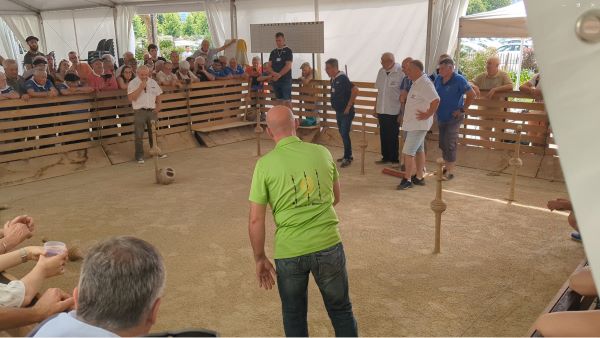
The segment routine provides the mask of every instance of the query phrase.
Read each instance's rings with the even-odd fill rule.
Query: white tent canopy
[[[530,37],[527,28],[526,12],[523,2],[519,2],[514,4],[491,11],[462,17],[460,18],[459,31],[459,37],[464,38],[491,37],[522,38]]]

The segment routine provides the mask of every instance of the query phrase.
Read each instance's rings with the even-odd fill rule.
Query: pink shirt
[[[93,88],[97,91],[114,90],[119,90],[118,85],[114,75],[110,78],[109,79],[105,79],[100,76],[98,76],[94,73],[92,73],[92,74],[88,79],[88,86],[92,87]]]

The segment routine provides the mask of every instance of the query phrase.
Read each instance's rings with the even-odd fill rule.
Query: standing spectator
[[[159,60],[166,61],[166,60],[164,57],[160,56],[158,56],[158,46],[154,44],[149,44],[147,48],[149,54],[149,58],[155,63]]]
[[[5,73],[1,72],[0,73],[0,102],[1,100],[12,99],[16,99],[20,98],[20,94],[12,87],[7,83],[7,81]]]
[[[170,61],[172,64],[172,73],[175,74],[176,74],[179,67],[180,57],[179,58],[179,54],[176,50],[172,50],[170,54]]]
[[[404,75],[401,69],[401,65],[395,62],[395,58],[393,54],[388,52],[381,55],[381,63],[382,67],[379,71],[376,80],[375,86],[378,90],[375,115],[378,119],[380,128],[380,138],[382,159],[375,162],[378,164],[384,164],[391,163],[395,164],[399,163],[399,143],[398,139],[399,133],[399,116],[401,108],[400,97],[401,90],[400,86]]]
[[[273,79],[272,85],[275,96],[278,101],[277,104],[284,105],[291,108],[292,73],[291,71],[293,60],[293,53],[291,49],[286,46],[284,33],[278,32],[275,37],[277,48],[270,53],[269,62],[271,70],[271,74]]]
[[[187,61],[181,61],[179,65],[179,68],[177,73],[177,77],[181,82],[181,83],[189,85],[190,84],[196,82],[200,81],[199,80],[196,76],[190,69],[190,63]]]
[[[163,260],[157,249],[149,243],[134,237],[123,236],[109,239],[97,244],[90,249],[81,267],[79,282],[73,293],[75,301],[75,310],[68,313],[62,313],[42,324],[32,332],[34,337],[106,337],[113,336],[134,337],[146,335],[156,322],[165,284],[166,274]]]
[[[70,70],[71,66],[69,61],[64,59],[60,61],[58,65],[58,69],[55,75],[55,80],[56,84],[63,83],[65,80],[65,75],[70,72]]]
[[[93,88],[97,91],[114,90],[118,90],[118,85],[116,80],[112,73],[105,73],[104,68],[104,63],[102,59],[94,59],[91,64],[93,72],[91,77],[89,78],[88,85]]]
[[[39,48],[38,44],[39,40],[37,37],[33,36],[29,36],[26,38],[26,42],[29,48],[28,52],[25,54],[24,58],[23,63],[25,70],[25,71],[31,69],[33,66],[33,59],[37,56],[45,56],[43,53],[39,51]]]
[[[349,294],[345,255],[338,226],[339,222],[334,207],[339,202],[341,197],[338,171],[329,151],[323,146],[302,142],[296,135],[295,131],[298,125],[290,109],[284,106],[277,106],[270,109],[267,115],[268,134],[276,143],[275,149],[259,159],[255,167],[249,197],[250,202],[249,234],[254,256],[259,287],[269,290],[273,288],[276,279],[282,306],[284,330],[287,337],[308,337],[307,313],[308,297],[307,288],[311,272],[320,291],[337,337],[358,337],[358,331]],[[265,222],[267,205],[271,206],[276,226],[274,255],[276,271],[265,253]]]
[[[81,80],[84,84],[89,84],[90,79],[93,74],[93,72],[89,64],[80,62],[79,58],[76,52],[72,51],[68,53],[69,60],[71,63],[71,69],[77,73]]]
[[[342,168],[349,166],[353,161],[351,140],[350,136],[353,119],[355,115],[354,103],[359,91],[357,87],[352,83],[344,72],[340,71],[337,59],[330,59],[326,61],[326,72],[331,79],[331,104],[336,113],[336,118],[338,127],[344,146],[344,156],[336,161],[341,163]]]
[[[181,56],[183,59],[187,59],[187,58],[192,56],[193,54],[191,47],[192,46],[185,46],[185,50],[182,54]]]
[[[160,86],[173,87],[177,88],[181,86],[181,84],[176,75],[172,73],[173,64],[169,61],[165,62],[162,70],[156,75],[156,79]]]
[[[26,82],[25,85],[26,90],[29,97],[35,98],[56,97],[58,94],[58,92],[52,83],[48,78],[47,73],[43,70],[35,70],[31,79]]]
[[[3,66],[4,67],[7,84],[11,87],[18,93],[22,96],[23,99],[27,100],[30,97],[27,95],[27,91],[25,87],[25,81],[22,76],[18,75],[18,65],[16,60],[10,59],[5,59]]]
[[[195,75],[198,81],[202,82],[207,81],[213,81],[215,80],[215,76],[207,67],[206,61],[203,56],[199,56],[195,58],[194,63]]]
[[[318,96],[311,92],[306,93],[302,91],[306,88],[314,88],[311,84],[313,77],[313,70],[308,62],[304,62],[300,67],[301,71],[301,75],[299,78],[301,85],[300,90],[302,94],[317,98]],[[301,126],[313,126],[317,125],[317,118],[314,116],[305,116],[300,123]],[[307,101],[301,101],[301,103],[316,105],[321,103],[313,100],[309,100]],[[316,114],[319,112],[315,109],[305,109],[305,111],[311,113]]]
[[[425,153],[424,144],[426,135],[433,123],[433,115],[437,110],[440,100],[433,84],[428,77],[423,71],[424,68],[422,62],[418,60],[412,60],[407,69],[407,74],[412,81],[412,85],[408,95],[403,118],[403,128],[407,133],[403,150],[405,169],[405,176],[398,186],[398,190],[404,190],[413,187],[413,184],[420,185],[425,185],[423,175],[425,164]]]
[[[120,75],[118,76],[117,81],[120,89],[126,90],[128,87],[129,82],[135,78],[135,73],[131,67],[126,65],[123,69]]]
[[[234,77],[232,75],[228,68],[223,67],[222,63],[217,59],[215,59],[211,67],[210,74],[214,75],[214,79],[219,80],[226,79],[230,79]],[[196,64],[196,73],[199,78],[200,78],[202,70],[199,66],[200,65]]]
[[[229,61],[229,65],[226,67],[234,78],[244,78],[245,76],[245,72],[243,66],[237,63],[237,59],[233,56]]]
[[[499,70],[500,60],[498,56],[491,56],[486,62],[486,72],[479,74],[473,81],[472,79],[473,88],[478,97],[480,96],[480,90],[490,90],[486,97],[491,99],[496,93],[510,91],[513,89],[513,83],[509,76],[506,72]]]
[[[434,84],[435,88],[440,99],[440,103],[437,110],[437,117],[439,132],[439,147],[442,151],[443,158],[445,162],[444,178],[447,180],[454,178],[454,174],[456,158],[459,129],[464,117],[465,109],[470,106],[476,94],[466,79],[461,75],[455,72],[454,65],[454,61],[450,58],[445,58],[440,61],[438,66],[439,74],[436,78]],[[464,97],[466,93],[466,101]]]
[[[246,71],[249,81],[249,87],[247,97],[246,99],[251,107],[256,108],[258,100],[263,92],[264,82],[266,80],[268,80],[269,74],[268,72],[264,72],[260,64],[260,57],[252,57],[252,65],[247,67]],[[260,111],[260,118],[263,122],[265,117],[264,112]],[[256,118],[259,118],[258,110],[256,110]]]
[[[84,93],[85,94],[94,92],[94,88],[86,86],[81,83],[80,78],[77,74],[73,73],[67,73],[64,78],[64,82],[57,84],[56,87],[60,94],[66,96],[71,95],[75,95]]]
[[[224,50],[238,40],[233,39],[221,47],[217,48],[210,48],[210,44],[209,40],[205,39],[201,42],[201,47],[195,52],[191,55],[194,59],[201,55],[205,59],[207,63],[207,67],[211,66],[218,53]]]
[[[135,158],[139,164],[143,164],[144,160],[143,139],[144,127],[147,127],[149,142],[152,148],[153,142],[151,126],[151,120],[157,121],[157,115],[161,108],[161,101],[159,96],[163,92],[157,82],[150,77],[150,70],[145,66],[138,67],[137,76],[128,84],[128,98],[132,103],[132,107],[134,111],[135,156]],[[159,158],[166,158],[166,155],[160,154]]]

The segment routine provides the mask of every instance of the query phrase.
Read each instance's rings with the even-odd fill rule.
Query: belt
[[[156,108],[147,108],[143,107],[145,108],[140,108],[136,110],[150,110],[151,111],[155,109]]]

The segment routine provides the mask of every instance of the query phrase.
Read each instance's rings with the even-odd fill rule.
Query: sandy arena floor
[[[508,176],[489,176],[484,171],[460,168],[456,179],[445,185],[448,208],[443,217],[442,254],[433,256],[433,214],[428,206],[434,195],[434,180],[429,178],[427,186],[401,192],[394,189],[399,180],[380,174],[381,168],[373,164],[378,154],[368,153],[367,158],[367,176],[360,176],[360,161],[341,171],[342,201],[337,209],[348,262],[351,296],[362,336],[515,336],[524,334],[583,257],[582,246],[568,239],[569,229],[565,215],[543,211],[547,199],[567,196],[564,183],[518,178],[517,201],[525,206],[510,206],[500,202],[508,193]],[[26,213],[37,219],[38,233],[27,244],[39,244],[42,236],[86,247],[103,238],[116,235],[136,235],[159,247],[167,263],[168,279],[159,319],[154,330],[200,327],[214,329],[224,336],[279,336],[283,334],[278,293],[259,290],[255,278],[253,261],[247,233],[248,191],[255,161],[253,140],[214,148],[199,148],[171,154],[162,164],[172,166],[177,172],[177,181],[168,187],[153,184],[153,167],[150,161],[143,166],[131,163],[0,189],[0,203],[11,207],[0,216],[3,222],[10,216]],[[330,336],[333,332],[316,286],[311,281],[309,295],[309,323],[311,335]],[[76,285],[80,263],[70,263],[66,275],[51,280],[46,284],[70,290]],[[268,252],[272,252],[273,224],[269,216]],[[10,272],[19,276],[31,268],[31,263]],[[330,148],[335,156],[342,154],[342,148]]]

